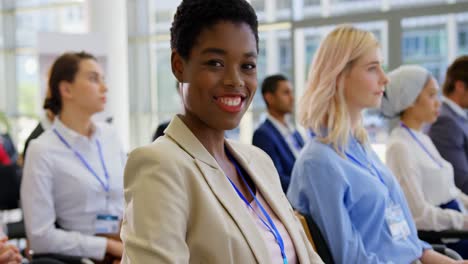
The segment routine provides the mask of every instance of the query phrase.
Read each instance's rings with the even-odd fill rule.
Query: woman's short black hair
[[[227,21],[237,23],[246,23],[251,29],[255,37],[258,51],[258,24],[257,17],[253,8],[247,1],[243,0],[183,0],[178,7],[173,19],[171,30],[171,48],[179,53],[182,58],[188,59],[191,50],[195,44],[198,36],[204,29],[209,28],[221,21]]]
[[[60,92],[59,87],[61,81],[74,82],[75,77],[79,70],[79,65],[82,60],[87,59],[97,60],[93,55],[83,51],[81,52],[73,52],[65,53],[56,59],[52,66],[50,70],[49,76],[47,97],[44,103],[44,109],[48,109],[56,115],[59,114],[62,109],[62,101]]]

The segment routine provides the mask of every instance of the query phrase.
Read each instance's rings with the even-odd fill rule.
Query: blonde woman
[[[436,122],[439,113],[441,104],[438,97],[439,87],[437,82],[425,68],[415,65],[404,65],[389,73],[390,84],[387,86],[386,95],[382,101],[381,110],[386,117],[398,119],[401,123],[392,130],[390,138],[387,144],[386,160],[389,167],[394,173],[400,183],[405,194],[417,228],[423,230],[445,230],[449,229],[468,230],[468,215],[463,213],[468,205],[468,196],[455,186],[454,175],[454,170],[451,164],[442,157],[428,136],[422,132],[422,126]],[[446,244],[451,248],[455,250],[464,258],[468,258],[468,240],[460,240],[459,242]]]
[[[454,261],[433,251],[429,245],[419,240],[415,226],[402,191],[391,171],[380,161],[369,145],[366,132],[361,123],[362,111],[367,108],[378,107],[388,80],[381,66],[381,55],[378,42],[371,33],[346,25],[335,28],[322,42],[311,67],[308,86],[300,103],[299,116],[303,125],[312,130],[315,136],[304,148],[294,167],[288,197],[293,206],[298,210],[312,215],[323,234],[336,263],[446,263],[454,263]]]

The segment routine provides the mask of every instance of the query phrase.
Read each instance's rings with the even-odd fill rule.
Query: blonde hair
[[[353,66],[353,63],[361,57],[372,48],[379,47],[379,43],[371,32],[358,29],[350,25],[341,25],[337,27],[323,39],[315,55],[309,72],[307,85],[304,94],[300,100],[298,113],[301,124],[305,127],[313,130],[318,140],[326,144],[331,144],[337,153],[343,156],[344,152],[344,147],[348,144],[349,136],[351,129],[351,122],[344,94],[344,78]],[[362,143],[367,143],[367,133],[362,124],[362,117],[360,123],[355,127],[354,136]]]

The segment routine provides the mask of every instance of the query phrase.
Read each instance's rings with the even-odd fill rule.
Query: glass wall
[[[457,26],[457,55],[468,55],[468,13],[464,14],[458,14],[456,18]]]
[[[426,67],[442,82],[446,66],[457,56],[468,52],[468,24],[467,13],[461,13],[457,10],[466,10],[466,1],[440,0],[413,0],[399,1],[377,0],[249,0],[257,13],[260,22],[259,43],[260,50],[257,64],[259,85],[251,107],[240,127],[240,140],[248,142],[253,131],[241,131],[245,129],[253,130],[263,118],[266,110],[260,90],[262,80],[269,74],[281,73],[290,78],[294,85],[296,99],[300,97],[305,85],[312,58],[323,36],[331,30],[335,25],[347,22],[373,32],[382,45],[385,69],[390,70],[403,63],[416,63]],[[180,102],[175,87],[175,80],[169,67],[169,29],[171,20],[179,1],[138,0],[149,3],[148,12],[149,32],[142,38],[151,48],[150,68],[152,72],[150,87],[155,92],[151,99],[151,128],[143,140],[134,140],[137,145],[145,142],[156,127],[158,123],[170,119],[180,108]],[[386,136],[385,124],[374,109],[365,113],[365,124],[369,129],[372,141],[376,143],[384,143]],[[411,18],[403,15],[415,13]],[[129,45],[137,45],[131,41]]]
[[[9,120],[12,130],[10,132],[17,144],[18,150],[22,151],[24,141],[37,123],[38,118],[42,115],[42,97],[40,87],[40,79],[38,65],[38,33],[47,32],[74,33],[87,33],[87,24],[85,18],[85,5],[84,0],[19,0],[17,1],[2,1],[0,19],[2,26],[0,53],[1,64],[0,83],[7,91],[0,90],[1,94],[9,98],[6,102],[0,99],[0,112],[5,113]]]
[[[457,56],[468,54],[468,10],[468,1],[454,0],[295,0],[250,0],[260,20],[259,37],[258,78],[259,84],[253,103],[239,128],[229,135],[249,143],[253,130],[262,119],[266,110],[260,90],[262,80],[268,75],[279,73],[286,75],[293,83],[297,100],[304,90],[312,58],[324,35],[337,24],[350,23],[373,32],[382,44],[385,68],[390,70],[403,63],[415,63],[425,66],[435,75],[439,82],[443,81],[446,68]],[[37,33],[44,32],[84,33],[88,31],[86,17],[88,0],[24,0],[10,1],[2,0],[0,18],[0,111],[5,112],[11,121],[15,138],[20,146],[42,112],[39,83],[42,77],[38,74]],[[169,119],[180,110],[181,106],[175,80],[170,69],[170,56],[169,31],[172,19],[180,0],[171,1],[149,0],[128,0],[129,59],[131,143],[132,147],[148,143],[158,124]],[[381,133],[385,128],[375,111],[366,112],[366,124],[373,132],[372,140],[377,143],[385,141],[385,134]]]
[[[402,41],[401,45],[402,49],[402,59],[404,64],[418,64],[425,67],[432,72],[434,76],[439,82],[443,81],[446,67],[448,63],[447,59],[448,51],[447,28],[446,22],[447,20],[447,16],[428,17],[407,18],[402,21],[403,33]]]

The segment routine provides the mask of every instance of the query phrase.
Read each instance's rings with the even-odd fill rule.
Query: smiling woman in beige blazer
[[[283,193],[276,170],[270,158],[258,148],[224,139],[224,131],[236,128],[251,102],[257,87],[256,63],[258,51],[257,18],[251,6],[244,0],[183,0],[177,10],[171,30],[172,70],[178,81],[184,108],[183,113],[174,117],[163,136],[150,145],[138,149],[131,153],[125,172],[125,195],[126,207],[122,230],[122,237],[125,249],[122,263],[291,263],[323,263],[313,251],[301,226]]]

